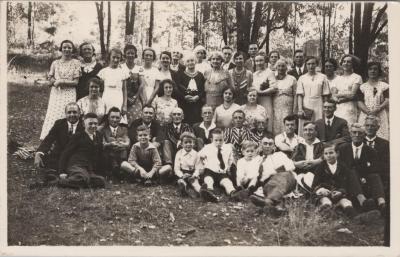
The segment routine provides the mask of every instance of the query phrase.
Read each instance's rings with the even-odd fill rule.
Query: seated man
[[[128,158],[128,150],[130,141],[128,137],[128,132],[126,127],[119,126],[122,117],[121,112],[117,107],[111,107],[107,115],[108,119],[108,126],[105,126],[100,130],[103,135],[104,157],[104,161],[105,169],[107,172],[106,176],[117,175],[119,172],[120,164]]]
[[[258,188],[254,194],[250,196],[250,200],[257,206],[267,207],[267,210],[274,210],[280,213],[281,212],[286,211],[282,205],[283,196],[293,191],[296,187],[296,180],[295,167],[293,161],[288,158],[283,152],[275,152],[274,138],[265,137],[262,139],[263,159],[261,163]]]
[[[241,158],[243,157],[241,147],[241,143],[245,140],[251,140],[251,133],[249,129],[244,126],[245,118],[245,113],[241,110],[237,110],[233,112],[232,117],[232,125],[233,127],[226,128],[224,132],[224,139],[225,143],[234,145],[233,146],[234,153],[234,157],[236,161]],[[235,177],[231,178],[235,181]]]
[[[178,144],[181,134],[185,132],[189,132],[194,133],[190,125],[182,122],[184,117],[183,110],[178,107],[172,110],[171,114],[172,123],[167,124],[164,128],[164,137],[162,145],[162,154],[164,163],[167,168],[172,170],[172,166],[174,162],[175,156],[178,149]]]
[[[284,125],[284,132],[275,136],[275,142],[276,148],[284,153],[285,153],[290,159],[292,155],[295,148],[299,143],[304,141],[305,140],[301,137],[295,134],[297,117],[294,115],[289,115],[285,117],[283,121]]]
[[[303,131],[304,141],[298,144],[295,148],[293,154],[292,159],[296,168],[297,178],[301,186],[309,192],[310,192],[311,187],[314,175],[315,168],[322,162],[323,152],[323,145],[320,141],[316,136],[315,123],[313,122],[307,122],[304,124]]]
[[[84,127],[79,118],[80,116],[80,110],[78,105],[74,102],[66,104],[65,111],[66,118],[57,120],[48,134],[39,146],[35,155],[34,165],[38,169],[40,169],[44,185],[45,184],[50,181],[57,179],[59,174],[58,169],[58,161],[63,150],[64,150],[73,134],[84,131]]]
[[[357,196],[361,207],[365,208],[365,211],[373,209],[375,202],[377,203],[379,208],[382,210],[386,207],[385,196],[381,179],[379,175],[378,169],[380,169],[376,151],[371,148],[364,143],[365,129],[361,124],[353,123],[350,128],[351,143],[342,144],[339,148],[339,161],[351,169],[353,169],[358,177],[364,194]],[[366,199],[365,195],[373,199]]]
[[[211,137],[210,133],[216,126],[214,122],[212,121],[213,117],[213,111],[211,106],[205,105],[204,105],[201,110],[201,114],[203,121],[204,122],[194,124],[193,126],[194,134],[196,135],[197,139],[198,150],[200,150],[203,148],[205,144],[209,144],[211,141]]]
[[[128,134],[130,141],[130,146],[137,142],[137,136],[136,132],[138,127],[142,125],[144,125],[150,129],[150,140],[157,149],[158,147],[159,149],[162,138],[162,129],[160,124],[155,118],[155,111],[154,107],[150,105],[147,106],[147,105],[142,108],[142,117],[133,121],[129,127],[128,130]]]
[[[62,152],[59,163],[60,179],[57,184],[62,187],[79,188],[92,187],[90,188],[105,187],[105,179],[101,176],[95,174],[102,174],[102,161],[103,137],[100,132],[97,132],[98,120],[97,115],[93,113],[87,113],[84,117],[85,131],[74,135],[70,140],[64,151]]]
[[[350,138],[347,121],[341,118],[334,115],[336,108],[336,103],[331,100],[326,100],[323,105],[324,118],[315,121],[317,136],[321,142],[325,143],[325,142],[337,145],[338,146],[343,143],[350,142]]]

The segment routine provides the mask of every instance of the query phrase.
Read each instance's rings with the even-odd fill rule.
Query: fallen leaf
[[[231,244],[231,240],[227,239],[224,239],[223,241],[228,244],[230,245]]]
[[[155,229],[157,227],[153,225],[152,225],[147,226],[151,229]]]
[[[213,213],[212,216],[216,217],[217,215],[217,213]]]
[[[170,221],[173,222],[175,221],[175,218],[173,213],[171,211],[169,214],[170,217]]]
[[[99,242],[105,242],[107,240],[103,238],[99,240],[101,241]]]
[[[177,206],[179,207],[177,208],[182,209],[182,206],[180,205]]]
[[[340,228],[342,229],[338,229],[337,232],[342,233],[348,234],[352,234],[354,233],[347,228]]]

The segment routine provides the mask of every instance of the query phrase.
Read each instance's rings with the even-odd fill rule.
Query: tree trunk
[[[197,2],[193,2],[193,18],[194,16],[193,23],[193,34],[194,32],[193,45],[196,46],[198,44],[199,40],[199,26],[198,15],[197,6],[198,6]]]
[[[221,22],[222,32],[223,40],[225,45],[228,45],[228,41],[227,26],[227,2],[222,2],[221,4],[220,2],[221,10]]]
[[[236,2],[236,10],[237,32],[237,50],[244,51],[242,52],[246,52],[248,51],[248,47],[250,43],[250,31],[251,27],[252,7],[252,3],[250,2],[245,2],[245,9],[243,14],[242,3],[240,2]]]
[[[351,3],[350,15],[349,30],[349,54],[353,54],[353,29],[354,25],[353,18],[353,13],[354,3]]]
[[[236,15],[236,23],[237,41],[237,50],[240,51],[245,51],[245,52],[249,49],[244,49],[243,44],[243,36],[242,27],[241,23],[243,14],[242,6],[242,2],[236,1],[236,9],[235,7]]]
[[[28,29],[27,42],[28,47],[32,45],[32,2],[28,2],[28,9],[27,13],[28,25]]]
[[[133,44],[133,38],[134,26],[136,10],[136,2],[134,1],[133,0],[131,4],[128,0],[126,3],[125,12],[125,44]]]
[[[294,23],[296,27],[297,22],[296,24],[297,20],[297,4],[295,1],[294,6]],[[296,49],[296,33],[294,33],[293,36],[293,56]]]
[[[322,40],[321,45],[322,43],[321,56],[321,60],[322,74],[323,72],[324,74],[325,53],[326,55],[326,7],[324,2],[323,7],[323,17],[322,34]]]
[[[112,2],[108,1],[108,18],[107,35],[107,53],[108,53],[110,49],[110,45],[111,29],[111,3]]]
[[[334,5],[334,4],[329,3],[328,5],[329,5],[328,22],[328,28],[327,49],[327,57],[330,58],[331,56],[331,21],[332,13]]]
[[[104,7],[103,2],[98,3],[97,1],[95,4],[97,12],[97,15],[99,27],[99,34],[100,40],[101,54],[103,61],[106,57],[106,53],[107,53],[104,40],[104,11],[103,13]]]
[[[261,2],[257,2],[256,5],[254,15],[253,24],[251,34],[251,38],[250,40],[253,44],[254,42],[256,43],[258,42],[259,34],[259,30],[261,26],[262,15],[262,11],[263,3]]]
[[[359,2],[355,3],[354,4],[354,21],[353,19],[354,28],[353,26],[354,32],[354,46],[353,51],[355,55],[357,55],[356,52],[359,48],[360,44],[361,24],[361,3],[357,3]]]
[[[153,34],[154,18],[154,3],[155,2],[151,1],[150,6],[150,22],[149,31],[148,46],[150,47],[152,46]]]

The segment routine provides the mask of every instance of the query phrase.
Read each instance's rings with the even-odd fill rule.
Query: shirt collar
[[[375,141],[377,137],[376,134],[373,138],[369,138],[368,136],[365,137],[367,141]]]
[[[73,124],[68,121],[67,120],[68,127],[75,126],[73,127],[77,126],[78,122],[77,122]]]
[[[173,124],[173,128],[176,129],[180,129],[182,124],[181,122],[179,125]]]
[[[355,146],[352,142],[352,146],[353,150],[356,149],[361,149],[363,147],[364,143],[361,143],[361,145],[357,147],[358,146]]]
[[[199,127],[205,130],[210,130],[216,127],[216,126],[214,122],[211,122],[211,123],[208,129],[205,127],[204,122],[204,121],[200,123]]]
[[[194,150],[193,148],[191,151],[187,152],[187,151],[183,149],[183,154],[184,156],[189,155],[193,155],[195,151]]]
[[[156,149],[156,148],[150,141],[149,143],[145,150]],[[140,147],[141,147],[140,142],[137,142],[133,145]]]
[[[325,122],[326,124],[329,119],[331,125],[332,125],[334,117],[334,115],[330,118],[325,118]]]
[[[313,139],[315,140],[309,145],[313,145],[318,143],[321,141],[317,138]],[[306,140],[304,140],[304,144],[308,145],[310,144],[307,144]]]

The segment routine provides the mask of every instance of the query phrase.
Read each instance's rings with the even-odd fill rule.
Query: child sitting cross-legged
[[[334,144],[328,144],[324,146],[323,153],[324,161],[316,167],[315,174],[312,186],[312,189],[317,200],[318,200],[319,208],[322,212],[333,207],[331,206],[335,205],[342,208],[345,214],[349,217],[354,217],[357,213],[353,207],[351,202],[352,190],[354,183],[358,183],[355,173],[337,160],[338,152]]]
[[[231,197],[231,199],[236,201],[239,200],[238,191],[235,190],[232,182],[229,177],[233,170],[234,165],[233,148],[231,144],[225,144],[223,132],[221,129],[217,128],[212,131],[212,140],[210,144],[205,145],[203,149],[199,153],[199,165],[203,166],[198,168],[202,170],[204,179],[203,178],[204,183],[201,187],[200,194],[204,200],[212,202],[217,202],[218,200],[217,196],[213,193],[214,187],[214,182],[223,187],[227,195]]]
[[[153,183],[156,178],[161,178],[166,176],[170,176],[172,171],[170,168],[162,167],[161,164],[161,159],[159,153],[157,149],[150,141],[150,131],[146,126],[142,125],[137,128],[137,136],[138,142],[132,146],[128,160],[121,163],[121,169],[127,172],[144,183],[145,186],[149,186],[153,184]]]
[[[182,196],[188,195],[193,197],[197,197],[200,192],[200,185],[198,179],[198,173],[196,168],[198,160],[198,154],[193,148],[195,143],[196,137],[193,133],[189,132],[183,132],[180,137],[181,144],[182,148],[177,153],[175,158],[174,167],[175,174],[179,180],[177,182],[179,190]],[[193,194],[189,188],[189,184],[193,188],[195,193]]]

